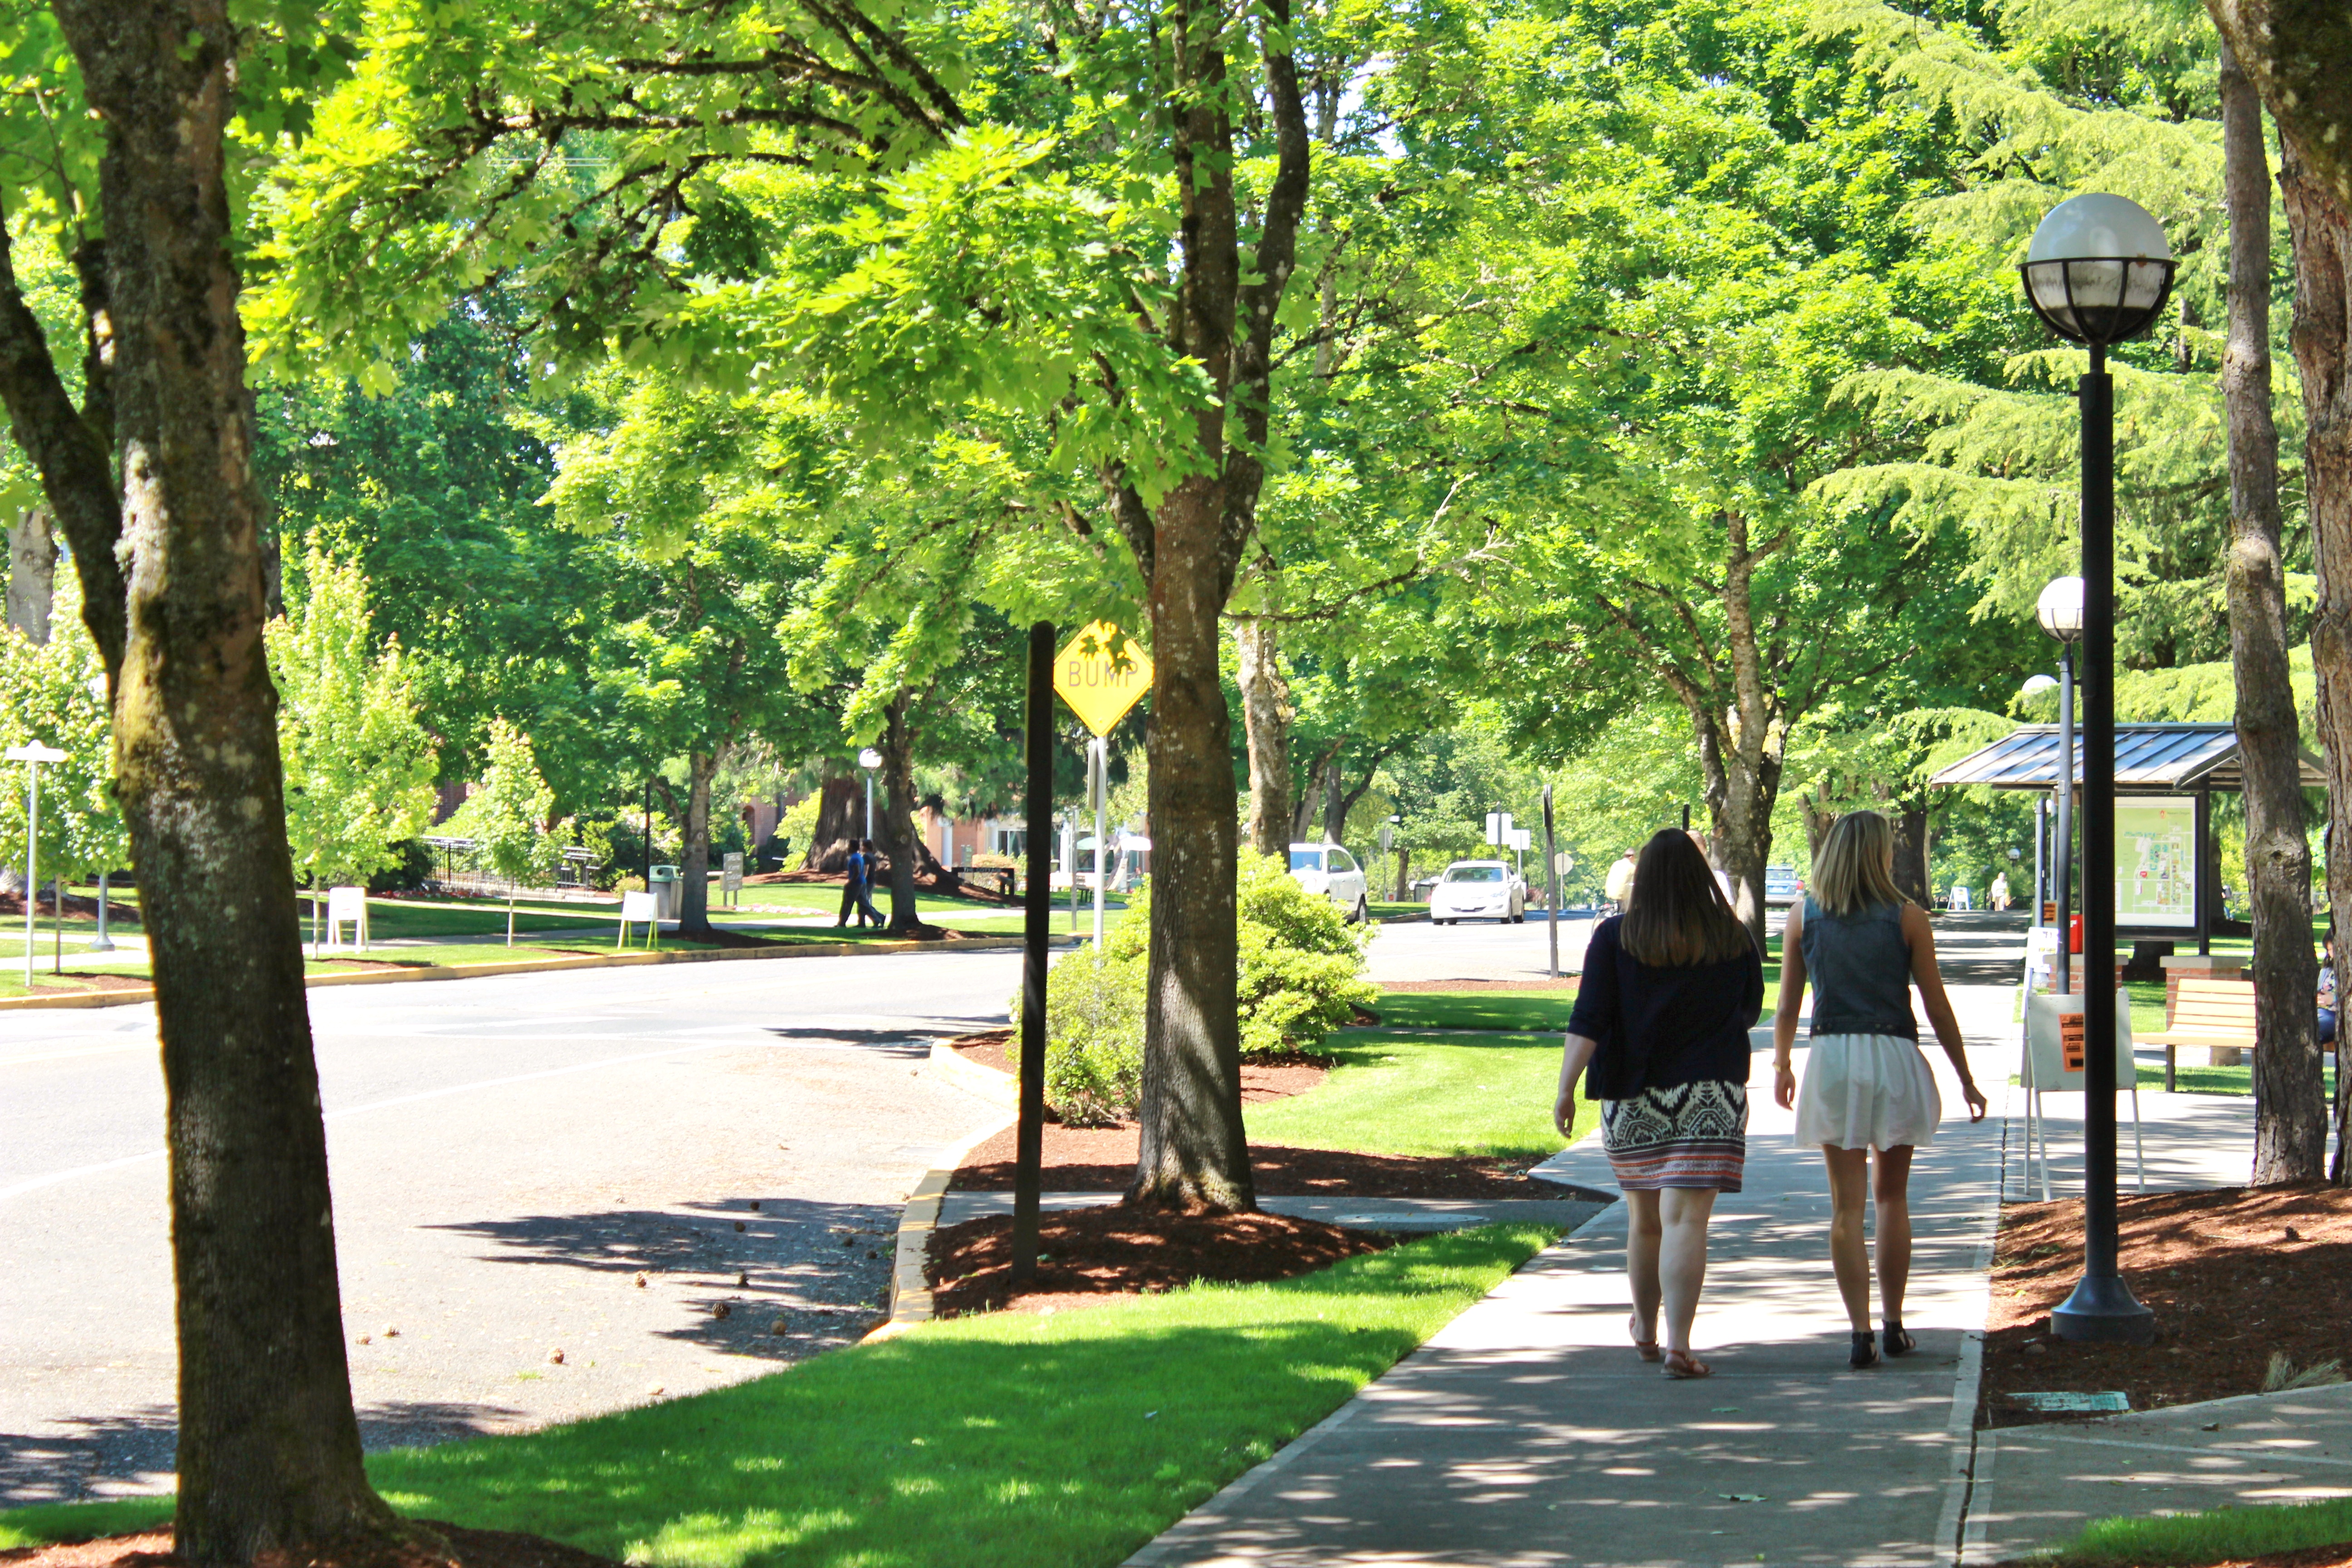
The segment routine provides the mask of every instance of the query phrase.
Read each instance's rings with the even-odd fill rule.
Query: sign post
[[[1026,1285],[1034,1278],[1041,1200],[1047,950],[1050,932],[1050,837],[1052,830],[1052,737],[1053,626],[1039,620],[1029,630],[1025,737],[1027,772],[1025,856],[1028,881],[1024,892],[1024,938],[1016,1131],[1016,1173],[1011,1277],[1015,1285]]]
[[[1082,629],[1054,658],[1052,688],[1096,736],[1088,749],[1088,792],[1097,816],[1093,868],[1094,941],[1098,952],[1104,938],[1107,833],[1107,734],[1150,688],[1154,667],[1132,638],[1107,621],[1097,621]]]
[[[1559,926],[1560,912],[1559,857],[1555,846],[1555,832],[1552,786],[1548,783],[1542,786],[1541,800],[1546,868],[1549,872],[1548,893],[1548,915],[1549,976],[1556,980],[1559,975]]]
[[[44,763],[55,763],[68,760],[67,752],[36,742],[6,749],[5,760],[24,762],[27,768],[27,837],[26,883],[25,982],[28,992],[33,985],[36,931],[38,802],[37,766]]]

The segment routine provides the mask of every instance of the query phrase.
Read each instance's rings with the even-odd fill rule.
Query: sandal
[[[1884,1352],[1886,1356],[1898,1356],[1908,1352],[1916,1348],[1916,1340],[1904,1330],[1899,1319],[1889,1318],[1885,1321],[1883,1339]]]
[[[1872,1331],[1853,1331],[1849,1364],[1852,1369],[1862,1370],[1878,1365],[1881,1359]]]
[[[1667,1350],[1663,1352],[1662,1375],[1673,1380],[1688,1380],[1702,1379],[1711,1375],[1711,1366],[1697,1360],[1687,1352]]]
[[[1656,1339],[1644,1340],[1639,1337],[1637,1331],[1638,1321],[1637,1317],[1629,1317],[1628,1327],[1633,1347],[1642,1360],[1650,1363],[1661,1361],[1661,1352]]]

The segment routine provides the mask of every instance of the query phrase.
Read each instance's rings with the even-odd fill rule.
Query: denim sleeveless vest
[[[1917,1027],[1911,1004],[1911,956],[1901,929],[1902,905],[1876,903],[1847,917],[1829,914],[1809,895],[1803,905],[1801,945],[1808,978],[1813,991],[1811,1034],[1882,1034],[1916,1041]]]

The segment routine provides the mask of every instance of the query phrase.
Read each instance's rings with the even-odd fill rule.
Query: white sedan
[[[1448,924],[1469,919],[1523,923],[1525,917],[1525,889],[1507,863],[1497,861],[1458,861],[1450,866],[1431,892],[1430,915],[1434,924]]]
[[[1368,918],[1368,879],[1362,868],[1344,848],[1335,844],[1319,845],[1295,843],[1289,848],[1289,872],[1308,894],[1323,896],[1344,910],[1350,922],[1360,922]]]

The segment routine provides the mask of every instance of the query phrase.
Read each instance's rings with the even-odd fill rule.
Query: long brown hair
[[[1670,968],[1717,963],[1755,952],[1752,938],[1729,907],[1709,865],[1690,836],[1679,829],[1664,829],[1653,836],[1640,854],[1619,937],[1623,949],[1638,962],[1652,967]]]

